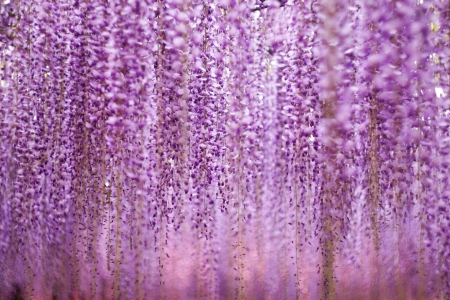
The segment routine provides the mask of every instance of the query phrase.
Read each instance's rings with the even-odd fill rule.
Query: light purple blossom
[[[370,299],[448,299],[450,292],[450,8],[445,1],[277,0],[88,0],[21,1],[3,0],[0,4],[0,286],[0,299]]]

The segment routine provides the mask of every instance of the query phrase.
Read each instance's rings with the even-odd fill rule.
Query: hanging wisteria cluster
[[[0,299],[446,299],[450,299],[450,1],[444,0],[1,0],[0,15]]]

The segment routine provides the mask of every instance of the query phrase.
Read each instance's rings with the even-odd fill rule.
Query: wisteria
[[[21,0],[0,0],[0,299],[424,299],[450,299],[450,1],[444,0]]]

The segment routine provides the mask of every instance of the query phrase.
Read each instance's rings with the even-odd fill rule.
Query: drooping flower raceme
[[[0,12],[0,298],[73,299],[446,299],[450,298],[450,150],[450,6],[445,1],[229,0],[109,0],[1,1]]]

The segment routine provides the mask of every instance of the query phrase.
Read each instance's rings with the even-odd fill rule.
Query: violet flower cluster
[[[450,2],[438,0],[107,0],[0,0],[0,299],[450,299]]]

